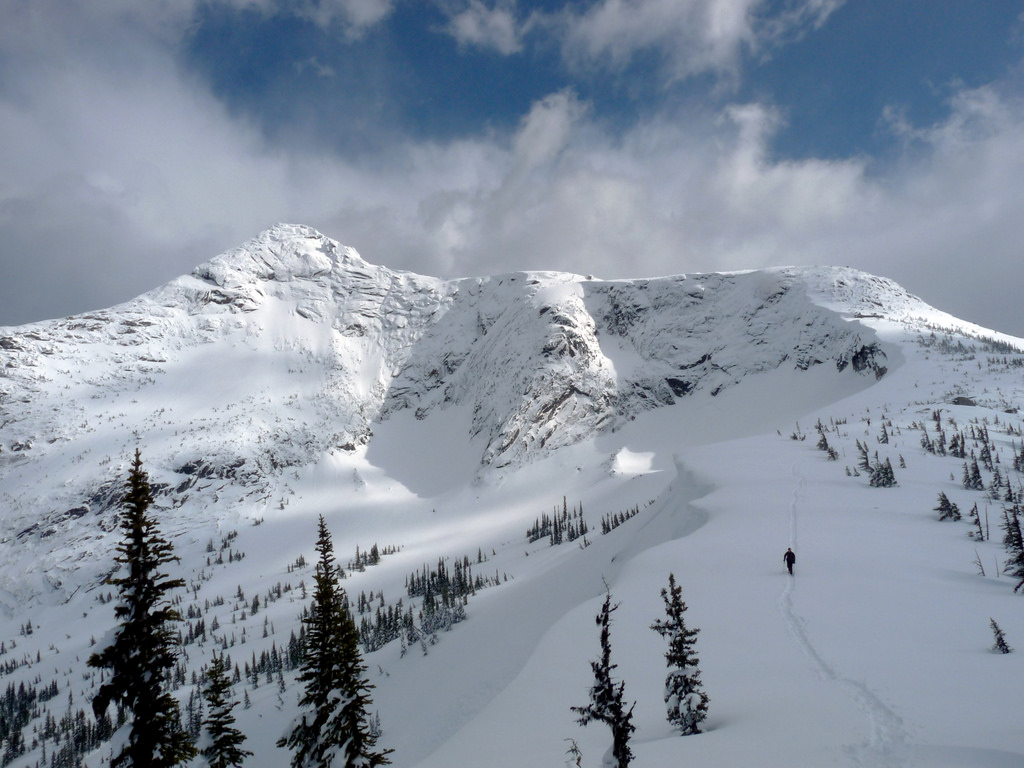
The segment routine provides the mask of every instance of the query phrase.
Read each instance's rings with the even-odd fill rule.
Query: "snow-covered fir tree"
[[[630,735],[636,730],[632,720],[635,702],[626,709],[624,691],[624,681],[614,682],[612,672],[618,666],[611,662],[610,631],[611,615],[619,606],[612,606],[610,591],[606,591],[606,596],[596,622],[601,629],[600,635],[601,657],[590,664],[594,675],[594,683],[589,690],[590,701],[586,706],[570,708],[578,717],[578,724],[585,726],[594,721],[605,723],[611,729],[613,741],[611,751],[615,768],[627,768],[633,756],[629,744]]]
[[[365,679],[365,669],[358,647],[359,635],[349,609],[347,595],[339,583],[339,569],[335,561],[331,538],[324,519],[320,515],[316,548],[319,558],[315,567],[313,600],[307,617],[303,619],[306,627],[306,644],[302,671],[297,679],[305,685],[298,715],[288,736],[278,740],[278,746],[292,749],[292,768],[362,768],[390,764],[387,756],[392,750],[375,751],[376,738],[369,725],[370,690],[374,687]]]
[[[857,468],[869,474],[869,484],[873,487],[894,487],[897,483],[891,461],[887,457],[884,462],[880,460],[877,450],[874,454],[874,458],[872,462],[867,444],[862,442],[858,439],[855,444],[859,454]]]
[[[958,505],[950,501],[944,492],[940,492],[938,498],[938,504],[933,510],[939,512],[939,521],[950,520],[957,521],[961,519],[961,515]]]
[[[897,484],[893,468],[890,459],[887,457],[884,462],[879,461],[876,451],[874,464],[872,464],[870,472],[869,483],[872,487],[892,487]]]
[[[829,443],[827,437],[827,431],[825,426],[819,418],[815,427],[819,435],[819,439],[816,445],[817,450],[825,451],[830,461],[838,460],[839,454]]]
[[[973,457],[969,467],[965,462],[963,487],[970,490],[984,490],[984,483],[977,460]]]
[[[666,704],[668,721],[680,729],[683,735],[699,733],[701,724],[707,717],[709,698],[702,686],[695,647],[696,638],[700,629],[686,627],[684,617],[687,607],[683,600],[681,587],[675,581],[674,574],[670,573],[668,588],[660,590],[665,606],[666,617],[655,621],[650,628],[668,641],[669,647],[664,656],[669,670],[665,682],[664,700]]]
[[[176,636],[171,626],[182,619],[168,598],[169,593],[186,585],[183,579],[170,577],[161,569],[178,560],[170,543],[160,535],[149,509],[154,500],[147,473],[143,470],[140,451],[136,449],[122,501],[119,524],[123,535],[115,560],[123,574],[109,580],[117,588],[119,600],[114,616],[122,621],[110,646],[88,658],[88,666],[109,671],[111,675],[100,687],[92,702],[96,717],[102,717],[112,703],[131,711],[132,720],[128,742],[112,760],[112,767],[163,768],[180,764],[195,755],[195,747],[181,724],[178,703],[169,691],[170,674],[176,663]]]

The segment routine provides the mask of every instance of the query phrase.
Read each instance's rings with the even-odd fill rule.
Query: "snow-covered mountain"
[[[20,662],[2,670],[13,680],[57,681],[81,703],[96,683],[84,666],[90,643],[113,623],[102,581],[111,570],[118,496],[136,446],[158,491],[162,530],[174,540],[197,616],[216,615],[220,629],[186,644],[187,668],[199,670],[211,648],[229,648],[238,661],[285,643],[302,607],[297,584],[308,579],[316,514],[326,515],[342,560],[377,543],[389,553],[377,566],[352,572],[348,593],[369,592],[375,607],[416,604],[407,576],[440,558],[471,559],[484,588],[466,606],[467,616],[421,658],[401,657],[395,641],[369,653],[385,735],[399,765],[558,765],[572,737],[597,766],[603,734],[576,728],[567,707],[585,698],[593,613],[606,582],[621,602],[622,671],[644,689],[637,766],[663,766],[689,759],[716,765],[1020,765],[1024,759],[1024,732],[1002,713],[1018,703],[1004,671],[1021,665],[985,654],[988,613],[998,612],[1010,639],[1024,636],[1022,606],[1000,569],[999,500],[961,486],[961,460],[924,449],[921,436],[964,432],[979,452],[983,427],[1009,485],[1015,485],[1024,342],[962,322],[925,304],[889,280],[842,268],[791,268],[620,281],[547,271],[447,280],[387,270],[307,227],[280,225],[149,294],[108,310],[0,331],[0,638]],[[669,569],[675,572],[702,628],[713,716],[709,734],[672,738],[661,715],[658,638],[649,631]],[[254,706],[240,715],[259,747],[253,765],[282,765],[287,756],[272,747],[296,701],[287,672],[281,684],[247,689]],[[528,542],[525,530],[543,514],[557,514],[563,503],[586,510],[588,546]],[[927,520],[939,491],[981,503],[992,540]],[[798,521],[813,543],[797,566],[817,574],[807,593],[779,575],[782,550],[797,543]],[[860,442],[870,445],[868,462],[891,460],[898,487],[869,488]],[[965,727],[923,722],[945,697],[950,710],[968,709]],[[940,632],[923,655],[903,646],[926,628]],[[637,512],[605,536],[599,533],[603,515]],[[916,612],[928,614],[906,630],[886,627]],[[906,551],[926,552],[924,575]],[[35,765],[41,751],[29,749],[17,764]],[[518,750],[515,735],[526,730],[538,735]],[[939,686],[938,669],[961,669]],[[864,714],[852,726],[849,704]]]

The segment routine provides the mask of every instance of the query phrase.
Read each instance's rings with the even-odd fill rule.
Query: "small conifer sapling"
[[[1006,641],[1004,633],[995,620],[990,618],[990,623],[994,636],[994,642],[992,650],[1004,654],[1010,654],[1013,650]]]

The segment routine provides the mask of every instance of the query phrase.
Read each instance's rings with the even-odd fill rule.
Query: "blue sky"
[[[0,0],[0,325],[12,325],[109,306],[149,290],[279,221],[309,224],[358,250],[370,262],[447,277],[536,269],[566,270],[613,278],[797,264],[845,264],[890,277],[943,310],[1024,337],[1024,313],[1017,308],[1024,270],[1024,3],[974,0],[550,0],[152,0]]]

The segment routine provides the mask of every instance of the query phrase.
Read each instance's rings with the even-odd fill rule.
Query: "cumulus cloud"
[[[136,37],[147,42],[118,47],[119,62],[102,47],[76,55],[75,64],[10,68],[0,87],[0,249],[5,267],[0,296],[8,324],[110,305],[158,285],[280,220],[307,223],[360,250],[370,262],[449,277],[532,269],[559,269],[608,277],[631,277],[800,263],[847,264],[892,277],[944,310],[1024,336],[1019,316],[1020,242],[1024,242],[1024,103],[997,84],[954,92],[946,119],[931,125],[891,122],[904,136],[906,151],[882,169],[861,160],[785,159],[774,156],[771,143],[784,118],[771,104],[749,102],[717,109],[662,111],[612,133],[572,91],[557,91],[535,102],[515,128],[444,141],[405,141],[370,162],[314,147],[275,145],[177,67],[172,48],[150,44],[160,36],[155,30]],[[65,51],[71,47],[56,20],[46,34],[26,23],[18,46],[30,37]],[[99,24],[94,42],[118,31]]]
[[[504,55],[516,54],[522,49],[522,35],[526,29],[516,20],[515,5],[511,3],[498,4],[489,7],[479,0],[470,0],[468,6],[453,15],[450,20],[447,29],[450,35],[461,45],[493,50]]]
[[[489,185],[447,190],[442,200],[434,199],[432,222],[443,221],[453,248],[444,260],[455,265],[486,260],[494,271],[510,265],[592,272],[608,276],[632,276],[679,271],[748,268],[808,257],[805,239],[844,222],[851,212],[869,205],[872,192],[860,162],[808,161],[784,163],[770,161],[767,147],[777,120],[770,109],[754,104],[731,108],[719,115],[667,115],[639,125],[621,137],[613,137],[588,120],[585,106],[567,93],[557,93],[535,104],[506,149],[499,146],[491,157],[500,160],[500,171]]]
[[[378,232],[366,232],[377,258],[389,259],[391,248],[418,248],[417,265],[442,265],[447,274],[472,274],[520,269],[561,269],[612,277],[751,268],[783,264],[847,264],[894,278],[942,308],[997,328],[1024,333],[1015,306],[1023,225],[1016,213],[1024,203],[1020,182],[1024,163],[1024,106],[990,88],[960,91],[953,100],[947,120],[920,128],[916,147],[883,171],[869,170],[865,158],[784,160],[773,156],[770,143],[782,120],[772,107],[757,103],[734,105],[716,113],[665,114],[637,125],[622,135],[607,134],[569,94],[559,93],[537,103],[512,137],[436,148],[428,163],[416,162],[407,180],[421,216],[405,219],[403,244]]]

